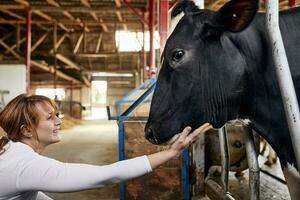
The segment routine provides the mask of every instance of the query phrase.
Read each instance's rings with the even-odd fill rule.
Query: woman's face
[[[36,129],[39,140],[39,144],[44,147],[51,144],[59,142],[61,139],[59,132],[61,123],[61,119],[59,119],[56,115],[55,110],[52,106],[48,105],[39,104],[37,107],[39,111],[40,115],[40,120],[38,125]]]

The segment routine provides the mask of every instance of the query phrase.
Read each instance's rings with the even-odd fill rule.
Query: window
[[[143,32],[138,32],[120,31],[116,31],[115,38],[116,44],[119,51],[124,51],[122,52],[131,51],[140,51],[142,50],[143,40]],[[154,34],[154,47],[155,49],[159,49],[159,36],[158,31],[155,31]],[[146,32],[145,33],[145,50],[148,51],[149,51],[149,41],[150,43],[149,36],[149,31],[148,31]]]
[[[43,95],[49,97],[51,99],[55,99],[55,95],[56,96],[56,100],[63,100],[65,97],[65,90],[62,88],[55,88],[57,89],[51,88],[37,88],[35,92],[35,94],[39,95]]]

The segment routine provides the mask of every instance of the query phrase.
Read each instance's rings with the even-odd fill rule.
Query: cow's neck
[[[250,119],[252,127],[264,137],[272,146],[279,155],[283,165],[287,165],[287,162],[295,164],[295,159],[292,153],[292,144],[289,135],[287,123],[285,117],[281,96],[277,81],[271,52],[272,48],[269,42],[265,25],[265,15],[261,14],[258,14],[253,23],[248,29],[238,34],[232,35],[232,40],[238,44],[240,49],[246,60],[247,66],[247,76],[248,78],[247,91],[242,102],[240,113],[240,117]],[[280,18],[281,22],[281,29],[288,56],[290,68],[292,72],[297,94],[299,99],[300,89],[296,86],[300,86],[300,66],[296,66],[300,64],[300,53],[298,50],[300,47],[299,37],[300,39],[300,8],[297,8],[282,14]]]

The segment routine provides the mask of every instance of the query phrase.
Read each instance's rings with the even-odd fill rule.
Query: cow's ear
[[[212,19],[208,24],[218,29],[219,30],[226,31],[237,32],[241,31],[247,27],[253,19],[256,14],[258,10],[259,4],[259,0],[231,0],[218,10]]]

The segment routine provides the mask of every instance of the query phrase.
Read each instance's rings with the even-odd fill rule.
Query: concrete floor
[[[98,120],[88,121],[84,121],[82,125],[78,125],[71,129],[61,131],[62,141],[47,148],[43,154],[49,157],[65,162],[81,163],[103,165],[112,163],[118,160],[117,153],[117,139],[118,127],[116,121]],[[73,193],[46,193],[55,200],[64,200],[68,199],[77,200],[107,200],[118,199],[118,185],[114,185],[96,189]]]

